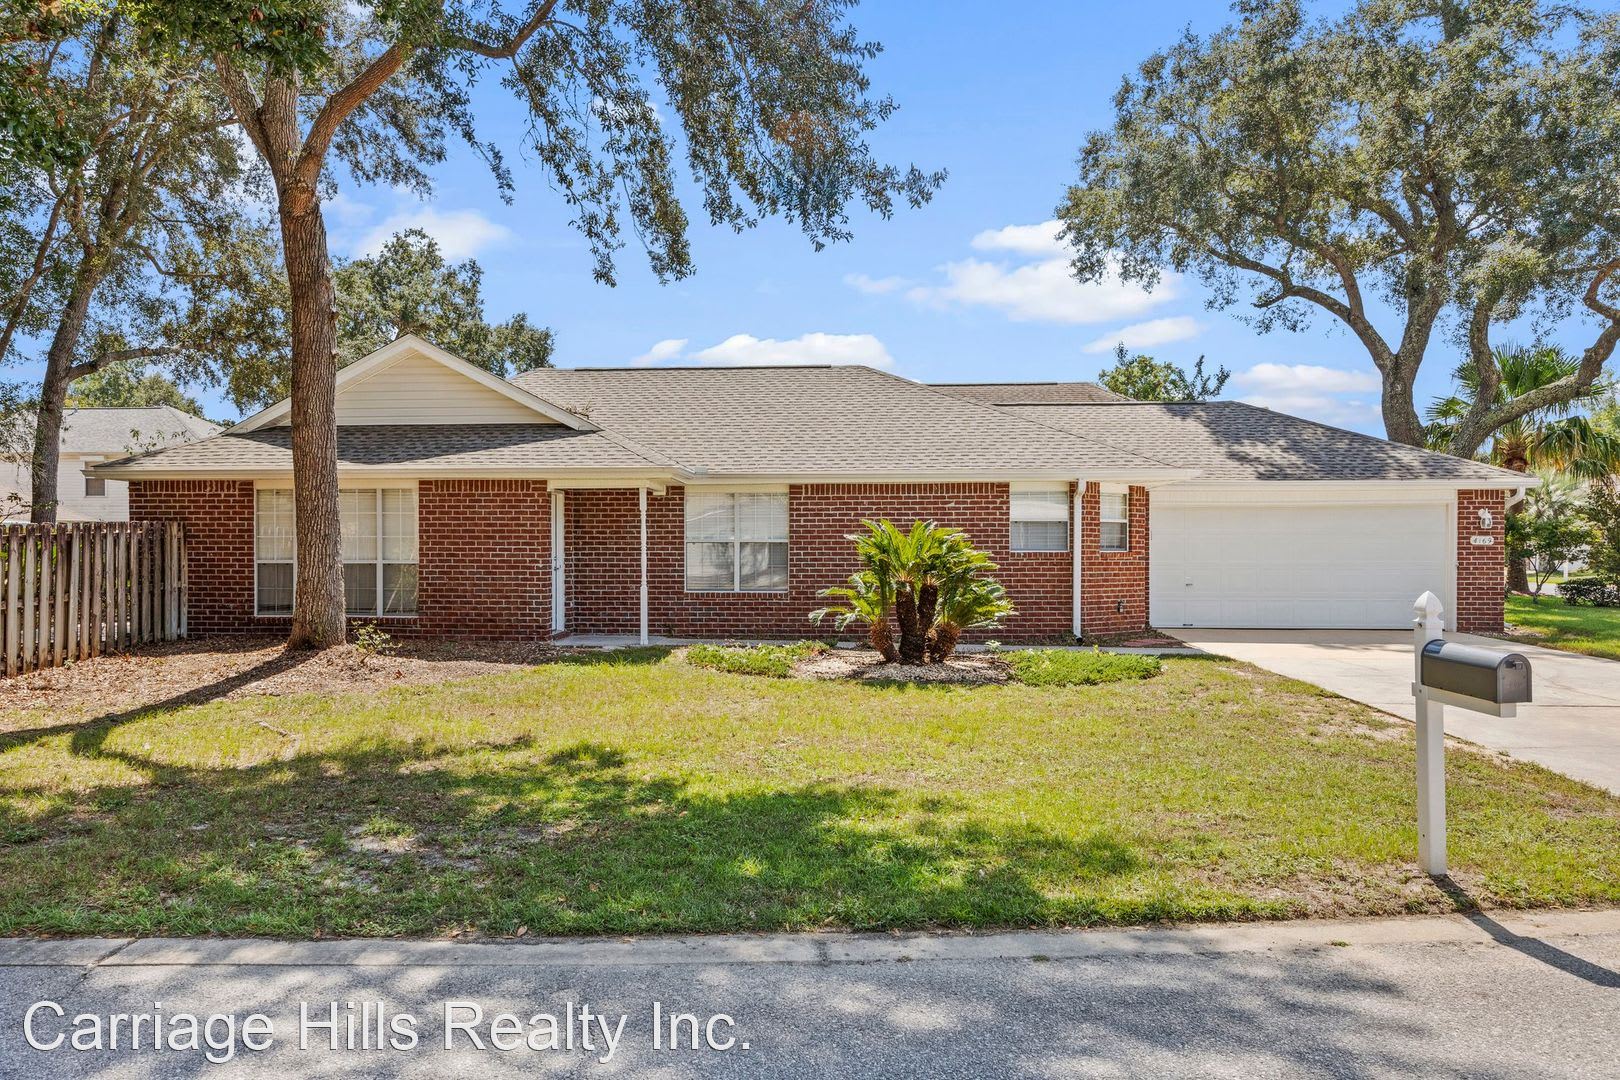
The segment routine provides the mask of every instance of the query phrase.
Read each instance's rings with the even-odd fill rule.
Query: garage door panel
[[[1448,604],[1453,561],[1448,508],[1443,504],[1337,507],[1277,506],[1174,507],[1160,504],[1152,510],[1152,619],[1158,626],[1395,628],[1408,625],[1412,600],[1422,591],[1433,590]]]

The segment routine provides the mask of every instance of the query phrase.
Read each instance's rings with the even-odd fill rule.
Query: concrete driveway
[[[1446,732],[1620,794],[1620,662],[1590,657],[1467,634],[1447,634],[1450,639],[1487,647],[1520,651],[1531,660],[1535,704],[1520,707],[1518,719],[1500,719],[1448,706],[1445,717]],[[1322,687],[1340,695],[1412,720],[1412,634],[1403,631],[1198,630],[1177,634],[1189,644]]]

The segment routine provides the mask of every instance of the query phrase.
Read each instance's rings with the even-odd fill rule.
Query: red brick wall
[[[487,639],[528,639],[549,637],[551,620],[550,557],[550,504],[546,481],[519,479],[450,479],[421,481],[418,486],[419,585],[418,616],[411,631],[439,636]],[[393,633],[392,620],[382,622]]]
[[[255,628],[253,588],[253,532],[254,484],[250,481],[210,480],[136,481],[129,484],[129,512],[131,520],[178,520],[186,523],[187,564],[188,632],[198,634],[246,631]]]
[[[1456,628],[1464,632],[1501,632],[1504,626],[1505,581],[1505,526],[1507,493],[1501,490],[1466,490],[1457,492],[1457,573]],[[1480,509],[1489,510],[1493,519],[1490,529],[1481,528],[1479,518]],[[1476,536],[1490,536],[1492,541],[1490,545],[1475,545],[1471,539]]]
[[[494,639],[547,637],[550,632],[550,516],[546,482],[526,480],[423,480],[419,485],[419,615],[376,620],[390,633],[403,636],[418,634]],[[255,617],[253,589],[253,539],[254,487],[251,481],[135,481],[130,484],[131,519],[179,519],[187,523],[188,627],[192,633],[278,632],[288,625],[287,617]]]
[[[684,488],[670,487],[664,496],[649,495],[649,629],[652,634],[695,637],[760,636],[798,638],[815,632],[807,614],[825,602],[816,595],[820,589],[842,583],[858,566],[846,535],[858,531],[862,517],[886,517],[902,526],[922,518],[961,528],[1000,566],[997,574],[1019,610],[995,636],[1008,640],[1030,640],[1069,634],[1072,621],[1072,565],[1070,553],[1014,553],[1009,550],[1008,485],[967,483],[916,485],[793,485],[789,490],[789,587],[785,593],[687,593],[684,586]],[[569,631],[585,633],[633,633],[639,626],[639,544],[637,494],[630,490],[592,490],[567,492],[566,595]]]
[[[1129,488],[1129,551],[1100,551],[1100,486],[1096,483],[1088,483],[1081,499],[1081,565],[1082,573],[1081,594],[1082,624],[1085,635],[1103,637],[1145,629],[1148,625],[1149,573],[1149,498],[1146,488],[1135,486]]]

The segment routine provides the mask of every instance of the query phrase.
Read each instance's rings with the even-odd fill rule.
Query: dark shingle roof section
[[[340,427],[338,431],[339,467],[396,467],[427,470],[649,468],[652,462],[601,432],[579,432],[553,424],[461,424],[452,425],[389,425]],[[280,471],[291,469],[290,427],[272,427],[246,433],[226,432],[213,438],[107,464],[130,470]]]
[[[1198,481],[1432,481],[1445,483],[1475,481],[1497,485],[1518,475],[1496,467],[1399,444],[1242,403],[1221,401],[1171,404],[1143,403],[1079,405],[1026,405],[1006,407],[1006,411],[1128,449],[1150,454],[1177,466],[1199,470]]]
[[[1121,449],[883,372],[858,366],[754,368],[536,369],[514,379],[523,388],[691,468],[704,468],[715,474],[770,475],[973,472],[1040,470],[1165,469],[1164,463],[1137,452]]]
[[[1029,404],[1079,404],[1103,402],[1125,402],[1130,400],[1094,382],[1067,382],[987,383],[948,383],[932,384],[936,389],[985,404],[1000,405]]]

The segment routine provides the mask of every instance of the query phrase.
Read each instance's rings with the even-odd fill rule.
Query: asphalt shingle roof
[[[1125,402],[1131,400],[1093,382],[1077,381],[1072,382],[996,383],[944,383],[932,384],[936,389],[985,404],[1001,405],[1020,404],[1072,404],[1102,402]]]
[[[1106,400],[1083,404],[991,404],[862,366],[811,367],[538,369],[514,380],[523,388],[602,427],[602,431],[580,432],[555,424],[465,424],[356,426],[339,428],[339,465],[422,470],[687,470],[717,476],[853,476],[883,478],[938,474],[1158,472],[1178,470],[1201,481],[1328,481],[1395,480],[1502,484],[1518,477],[1502,469],[1400,445],[1236,402],[1165,404]],[[291,469],[290,428],[272,427],[245,433],[229,432],[116,462],[120,475],[180,471],[222,474]],[[1017,384],[980,384],[993,397],[1015,397]],[[1032,388],[1030,396],[1077,392]],[[1089,387],[1084,382],[1030,387]]]
[[[142,447],[200,440],[221,431],[218,425],[166,405],[158,406],[126,408],[79,408],[67,410],[64,416],[61,440],[62,451],[72,453],[119,453]]]
[[[514,379],[523,388],[691,468],[704,468],[715,474],[908,473],[972,470],[1164,469],[1162,462],[949,394],[935,388],[862,366],[753,368],[537,369]]]
[[[1024,405],[1003,407],[1010,413],[1057,426],[1097,440],[1145,453],[1175,465],[1199,470],[1198,481],[1226,480],[1297,481],[1426,480],[1444,482],[1476,480],[1496,484],[1519,475],[1492,466],[1395,443],[1238,402],[1220,401],[1199,403],[1129,403],[1078,405]]]
[[[356,425],[337,429],[339,466],[393,466],[430,469],[647,468],[654,463],[601,432],[581,432],[553,424]],[[129,470],[274,471],[291,469],[290,427],[272,427],[244,433],[227,431],[210,439],[112,463]]]

